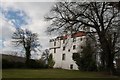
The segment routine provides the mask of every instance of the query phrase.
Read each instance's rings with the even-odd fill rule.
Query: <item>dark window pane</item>
[[[70,52],[70,49],[68,49],[68,52]]]
[[[54,53],[56,53],[56,48],[54,48]]]
[[[72,55],[73,60],[77,58],[78,57],[78,53],[73,53],[73,57]]]
[[[71,64],[70,67],[70,69],[73,69],[73,64]]]
[[[63,48],[63,52],[65,49],[65,45]]]
[[[62,55],[62,60],[65,60],[65,54]]]
[[[73,45],[73,49],[76,49],[76,45]]]
[[[56,46],[56,42],[54,42],[54,46]]]

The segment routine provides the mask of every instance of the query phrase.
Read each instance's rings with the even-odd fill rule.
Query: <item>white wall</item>
[[[70,65],[73,64],[73,68],[74,70],[78,70],[78,67],[75,62],[72,58],[73,53],[79,52],[77,51],[79,50],[83,50],[79,48],[81,47],[79,46],[84,46],[85,44],[86,37],[84,36],[80,37],[76,37],[76,42],[73,42],[73,38],[67,39],[67,41],[66,39],[67,45],[66,43],[64,44],[63,45],[63,40],[57,40],[56,42],[56,46],[54,46],[54,41],[52,42],[50,42],[50,48],[60,47],[61,48],[56,48],[56,53],[54,53],[54,49],[50,49],[50,53],[54,54],[53,55],[53,58],[55,62],[54,68],[57,68],[70,69]],[[62,55],[65,54],[65,60],[62,60]],[[76,49],[74,51],[73,49],[73,45],[76,45]],[[66,47],[64,51],[63,50],[63,46],[65,46]],[[70,52],[68,51],[70,48]],[[82,42],[81,40],[82,37]]]

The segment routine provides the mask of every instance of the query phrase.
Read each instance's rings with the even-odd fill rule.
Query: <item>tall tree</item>
[[[44,62],[45,60],[45,64],[48,64],[49,54],[49,50],[47,49],[45,49],[42,54],[41,58]]]
[[[31,51],[36,51],[36,49],[39,45],[40,46],[38,39],[38,37],[37,33],[33,33],[29,30],[27,29],[23,30],[25,29],[19,29],[21,28],[15,30],[17,31],[14,32],[12,36],[13,42],[14,42],[16,46],[22,46],[24,48],[26,57],[26,63],[25,61],[26,65],[28,65],[31,57]]]
[[[111,72],[115,71],[114,70],[114,66],[113,63],[115,53],[119,51],[116,47],[119,37],[118,39],[119,33],[118,29],[120,26],[120,12],[116,7],[109,5],[112,3],[108,2],[57,2],[53,7],[51,11],[45,19],[47,20],[51,20],[52,22],[52,26],[48,27],[48,32],[57,31],[68,31],[75,32],[79,31],[79,27],[80,29],[81,25],[84,25],[86,27],[94,28],[98,36],[100,44],[103,54],[100,54],[105,57],[104,60],[106,64],[103,66]]]
[[[53,67],[55,63],[55,61],[53,59],[53,55],[51,53],[48,58],[48,66],[49,68],[53,68]]]

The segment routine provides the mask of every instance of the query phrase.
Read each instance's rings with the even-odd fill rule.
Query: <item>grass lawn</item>
[[[101,72],[83,72],[70,70],[56,69],[3,69],[2,72],[2,77],[5,78],[116,78],[116,76],[111,76],[105,73]]]

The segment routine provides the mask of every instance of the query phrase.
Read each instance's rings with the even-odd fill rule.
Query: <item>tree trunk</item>
[[[103,52],[102,50],[100,57],[101,55],[101,65],[103,70],[107,69],[106,68],[105,64],[106,66],[105,57]]]
[[[27,47],[26,50],[26,59],[25,63],[27,67],[29,67],[30,59],[31,54],[30,53],[30,48]]]
[[[112,50],[109,43],[108,42],[104,34],[105,33],[102,33],[98,36],[100,36],[99,39],[100,37],[99,41],[100,39],[101,47],[102,49],[104,54],[101,54],[101,56],[104,56],[105,64],[106,62],[105,66],[104,66],[106,70],[110,72],[112,75],[114,72],[114,63],[113,65],[114,56],[112,54]]]

